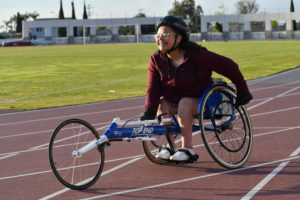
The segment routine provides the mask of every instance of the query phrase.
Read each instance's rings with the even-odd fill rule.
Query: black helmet
[[[176,30],[177,31],[184,37],[187,37],[188,40],[189,36],[190,35],[188,26],[182,19],[175,16],[165,16],[158,21],[156,25],[156,31],[158,31],[159,27],[162,26],[169,26]]]

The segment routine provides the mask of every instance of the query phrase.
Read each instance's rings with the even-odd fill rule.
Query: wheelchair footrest
[[[192,163],[198,160],[199,156],[200,155],[195,154],[193,155],[191,155],[189,159],[187,161],[188,163]]]

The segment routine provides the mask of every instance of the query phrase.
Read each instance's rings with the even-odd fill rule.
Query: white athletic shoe
[[[170,158],[171,154],[169,149],[167,148],[169,147],[165,147],[162,149],[161,150],[155,157],[158,159],[162,159],[167,160]]]
[[[170,156],[170,158],[168,159],[175,161],[185,161],[189,160],[190,156],[195,154],[193,149],[185,148],[181,148],[177,150],[174,155]],[[185,152],[187,151],[191,154],[189,156],[188,153]]]

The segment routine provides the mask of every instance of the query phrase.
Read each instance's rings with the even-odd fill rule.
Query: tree
[[[141,13],[139,13],[133,18],[142,18],[146,17],[145,13],[139,12]]]
[[[16,22],[16,31],[17,33],[21,33],[22,31],[22,23],[23,19],[24,19],[22,15],[21,16],[19,12],[17,13]]]
[[[35,11],[31,13],[27,13],[27,12],[23,15],[22,15],[25,21],[26,20],[30,18],[35,19],[40,15]]]
[[[71,2],[72,10],[72,19],[76,19],[75,10],[74,5],[74,1]],[[74,27],[73,29],[73,33],[76,38],[78,35],[78,33],[77,35],[78,31],[77,27]]]
[[[180,3],[175,0],[174,4],[173,2],[173,8],[167,13],[170,15],[176,16],[181,18],[188,22],[189,27],[190,27],[192,32],[197,32],[198,30],[198,24],[200,24],[200,21],[197,20],[200,19],[201,14],[203,14],[203,10],[201,6],[199,4],[196,8],[195,5],[195,1],[193,0],[184,0]]]
[[[8,29],[9,32],[13,32],[14,31],[18,32],[18,31],[22,30],[22,21],[25,21],[31,18],[31,19],[35,19],[40,15],[35,11],[31,13],[20,14],[19,12],[17,15],[13,15],[8,21],[4,21],[4,23],[3,27],[7,29]],[[19,13],[19,18],[18,16]]]
[[[9,32],[13,31],[13,26],[10,20],[8,21],[4,21],[4,25],[8,30]]]
[[[84,6],[83,19],[88,19],[88,15],[87,14],[85,0],[84,2]]]
[[[240,0],[236,3],[236,7],[237,9],[239,14],[247,14],[256,13],[259,9],[259,5],[257,4],[255,0]]]
[[[74,1],[71,2],[72,10],[72,19],[76,19],[75,10],[74,5]]]
[[[291,14],[293,12],[295,12],[293,0],[291,0],[290,5],[290,10]],[[295,30],[297,29],[296,25],[296,21],[294,19],[292,22],[292,30],[296,31]]]
[[[59,19],[64,19],[65,17],[64,18],[64,13],[63,9],[62,0],[60,0],[60,6],[59,15]]]
[[[119,30],[119,34],[122,35],[134,35],[134,26],[120,26],[118,32]]]
[[[66,37],[66,28],[64,27],[59,27],[58,30],[58,36],[61,37]],[[59,15],[59,19],[62,19],[63,21],[64,17],[64,13],[63,9],[62,0],[60,0],[60,6]]]
[[[120,26],[119,29],[119,34],[122,35],[133,35],[135,31],[135,27],[133,26]],[[153,25],[141,25],[141,33],[144,34],[148,34],[152,33],[151,34],[155,33],[155,26]],[[146,14],[142,12],[140,12],[133,17],[135,18],[142,18],[146,17]]]

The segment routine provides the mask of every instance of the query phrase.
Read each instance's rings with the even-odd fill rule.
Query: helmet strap
[[[162,52],[163,53],[167,53],[168,54],[172,52],[173,51],[178,48],[179,45],[176,46],[177,39],[178,35],[179,34],[175,33],[175,40],[173,46],[170,50]]]
[[[178,45],[176,46],[177,39],[178,35],[179,34],[175,33],[175,40],[172,48],[166,52],[168,54],[172,52],[173,51],[178,48]]]

